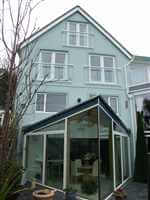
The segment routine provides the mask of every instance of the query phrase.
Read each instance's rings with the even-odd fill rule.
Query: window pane
[[[113,66],[113,58],[111,57],[104,57],[104,67],[108,67],[112,68]]]
[[[47,78],[45,79],[50,79],[51,75],[51,65],[43,65],[43,79],[44,79]]]
[[[68,121],[68,130],[67,128],[68,134],[68,143],[67,149],[71,152],[68,152],[67,159],[67,187],[71,187],[76,190],[82,196],[91,200],[97,200],[98,198],[98,176],[99,172],[98,170],[99,168],[98,163],[99,157],[98,148],[99,146],[98,141],[99,143],[98,136],[97,123],[98,119],[97,108],[94,108],[87,111],[81,113],[69,118]]]
[[[91,59],[91,66],[100,66],[100,56],[91,56],[90,59],[91,57],[90,61]]]
[[[87,36],[85,35],[81,35],[80,33],[80,46],[87,46]]]
[[[105,82],[114,82],[114,72],[111,70],[105,70]]]
[[[112,129],[112,121],[110,117],[100,108],[100,114],[99,112],[100,122],[100,179],[101,195],[101,199],[104,199],[114,190],[113,185],[113,156],[112,135],[113,134]]]
[[[76,35],[71,34],[70,36],[69,34],[69,44],[72,45],[76,45]]]
[[[57,133],[55,134],[48,134],[46,137],[46,144],[47,142],[46,149],[46,166],[45,181],[46,185],[53,187],[60,188],[58,189],[63,189],[63,170],[64,152],[64,135],[62,134]]]
[[[110,105],[113,110],[117,113],[117,98],[112,98],[111,96],[110,101]]]
[[[64,109],[66,105],[66,95],[64,94],[57,94],[49,93],[48,95],[47,93],[46,104],[46,112],[58,112]]]
[[[57,66],[55,68],[55,78],[59,80],[64,78],[64,68],[65,67]]]
[[[61,53],[56,53],[55,62],[56,63],[60,64],[58,63],[63,64],[65,63],[65,54]]]
[[[37,181],[41,183],[42,182],[42,178],[43,162],[43,136],[37,135],[33,135],[35,136],[27,136],[27,140],[26,157],[26,167],[25,165],[26,171],[26,178],[29,180],[33,180],[33,178]]]
[[[37,94],[36,103],[36,111],[44,111],[44,94]]]
[[[87,33],[87,24],[80,24],[80,33]]]
[[[51,63],[52,57],[52,53],[48,52],[42,52],[42,62],[47,63]]]
[[[116,185],[117,187],[120,183],[121,185],[122,179],[121,164],[121,152],[120,141],[120,137],[119,135],[115,135],[114,137],[115,151],[115,164],[116,178],[115,176],[116,180]]]
[[[74,23],[70,22],[70,32],[76,32],[76,23]]]
[[[92,69],[91,72],[91,80],[94,81],[101,81],[101,70],[99,69]]]

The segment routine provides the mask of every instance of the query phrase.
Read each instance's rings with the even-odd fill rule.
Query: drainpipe
[[[128,76],[127,74],[129,65],[133,62],[134,62],[135,58],[135,56],[133,56],[131,60],[124,66],[125,78],[126,93],[127,97],[129,100],[130,105],[131,117],[131,125],[133,133],[132,135],[133,137],[132,136],[133,142],[133,156],[135,160],[135,150],[136,146],[135,148],[136,140],[135,132],[136,130],[136,124],[135,120],[136,122],[135,117],[136,117],[135,114],[135,110],[133,106],[133,103],[134,103],[135,105],[135,101],[133,102],[134,98],[134,95],[130,95],[129,92],[128,80]]]

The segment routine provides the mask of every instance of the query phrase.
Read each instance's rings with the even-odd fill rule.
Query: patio
[[[145,184],[134,182],[129,183],[125,188],[126,193],[127,191],[127,196],[126,200],[147,200],[148,198],[147,189],[147,185]],[[22,192],[18,198],[16,199],[19,200],[32,200],[32,192],[26,191],[27,192]],[[56,192],[55,199],[53,200],[64,200],[64,194],[60,192]],[[110,200],[114,200],[116,198],[112,197],[111,196]]]

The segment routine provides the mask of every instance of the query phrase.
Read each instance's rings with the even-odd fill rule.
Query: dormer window
[[[89,35],[88,24],[84,23],[71,22],[67,22],[66,25],[66,30],[65,30],[67,34],[66,34],[67,36],[66,41],[67,45],[71,46],[80,47],[89,47]]]

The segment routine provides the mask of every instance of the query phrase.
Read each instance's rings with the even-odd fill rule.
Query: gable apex
[[[121,44],[107,31],[92,17],[82,8],[78,5],[74,7],[66,12],[62,15],[57,18],[50,23],[46,25],[42,28],[36,32],[34,33],[21,44],[22,48],[23,48],[31,42],[33,41],[52,28],[67,18],[78,12],[79,13],[86,19],[95,27],[110,41],[111,41],[113,45],[114,45],[126,56],[130,59],[132,59],[133,55]]]

